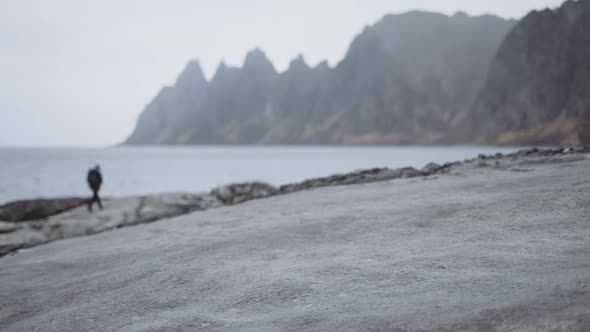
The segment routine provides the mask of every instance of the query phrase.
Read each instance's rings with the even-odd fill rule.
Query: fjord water
[[[470,146],[436,147],[305,147],[283,146],[261,147],[227,147],[198,146],[194,147],[128,147],[106,148],[0,148],[0,204],[14,200],[44,197],[89,195],[85,180],[87,169],[99,163],[105,179],[102,190],[103,196],[114,196],[137,195],[164,192],[203,192],[220,185],[246,181],[263,181],[277,185],[361,169],[380,167],[395,168],[409,166],[419,168],[430,162],[442,163],[474,157],[481,153],[511,152],[518,148]]]

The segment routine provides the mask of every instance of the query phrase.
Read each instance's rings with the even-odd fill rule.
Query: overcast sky
[[[533,9],[559,6],[562,0],[261,0],[51,0],[0,0],[0,146],[103,146],[122,142],[134,127],[137,116],[163,85],[171,85],[190,59],[198,59],[209,78],[221,60],[233,65],[241,65],[246,51],[256,47],[262,48],[279,70],[284,70],[292,58],[301,53],[311,66],[327,59],[332,66],[342,58],[351,40],[364,26],[375,22],[387,13],[398,13],[414,9],[430,10],[451,14],[459,10],[472,14],[492,13],[508,18],[520,18]]]

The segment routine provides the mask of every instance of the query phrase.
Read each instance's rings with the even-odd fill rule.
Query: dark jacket
[[[96,169],[92,169],[88,172],[87,181],[91,189],[96,191],[99,190],[102,183],[102,177],[100,171]]]

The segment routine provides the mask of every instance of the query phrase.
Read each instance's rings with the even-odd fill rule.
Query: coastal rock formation
[[[352,42],[343,60],[332,69],[325,61],[314,67],[309,66],[301,55],[293,60],[286,72],[278,73],[262,50],[256,49],[248,53],[242,67],[230,67],[221,63],[210,82],[206,81],[197,61],[190,62],[173,87],[165,87],[146,108],[137,122],[137,126],[126,142],[128,144],[289,144],[438,143],[447,141],[446,131],[455,118],[469,109],[484,81],[487,69],[498,47],[515,22],[492,16],[471,17],[462,13],[451,16],[418,11],[397,15],[387,15],[374,25],[366,27]]]
[[[198,195],[186,194],[162,194],[157,195],[104,200],[105,209],[91,213],[83,206],[40,220],[20,222],[18,223],[0,222],[0,256],[22,248],[26,248],[61,239],[92,234],[122,227],[145,223],[222,205],[216,197],[205,194]]]
[[[53,198],[51,199],[38,199],[17,201],[8,203],[0,206],[0,221],[13,222],[20,222],[46,218],[72,209],[87,203],[88,199],[82,198]]]
[[[430,175],[434,174],[440,170],[443,167],[435,163],[429,163],[423,167],[422,172],[425,175]]]
[[[220,187],[211,191],[211,195],[216,197],[225,204],[238,204],[250,200],[268,197],[278,194],[279,190],[270,184],[254,182],[252,183],[234,184]]]
[[[431,163],[420,170],[409,167],[396,169],[378,168],[328,176],[285,185],[278,188],[266,183],[255,182],[223,186],[213,189],[210,193],[198,194],[166,194],[110,199],[106,199],[104,203],[105,209],[90,214],[84,206],[38,220],[15,222],[0,221],[0,256],[18,250],[61,239],[92,234],[122,227],[145,223],[217,207],[242,203],[247,201],[324,187],[354,185],[402,179],[408,179],[446,174],[461,174],[475,169],[491,167],[497,170],[516,172],[526,171],[531,165],[558,162],[570,162],[584,159],[590,151],[590,145],[585,147],[546,149],[532,148],[509,154],[482,155],[462,162],[449,162],[442,165]],[[27,206],[28,201],[11,203],[10,207]],[[64,199],[56,199],[56,207]],[[46,204],[52,206],[50,198]],[[19,211],[13,210],[13,215]]]
[[[559,143],[564,144],[587,144],[590,140],[590,39],[590,0],[565,1],[560,8],[553,10],[534,11],[521,20],[509,34],[501,46],[490,68],[487,81],[463,125],[472,128],[471,139],[481,143],[506,144],[516,143],[521,144],[542,145]]]
[[[379,168],[367,170],[361,170],[345,174],[341,174],[307,180],[300,183],[282,185],[279,190],[283,193],[291,193],[297,191],[306,190],[314,188],[330,186],[339,186],[346,185],[367,183],[385,181],[401,178],[409,178],[421,176],[425,174],[411,167],[407,167],[393,170],[388,168]]]

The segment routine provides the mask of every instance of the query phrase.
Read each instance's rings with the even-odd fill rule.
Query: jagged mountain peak
[[[267,61],[267,59],[266,55],[262,49],[261,51],[261,49],[257,47],[247,52],[245,59],[245,62],[254,61]]]
[[[323,60],[325,61],[322,61],[314,67],[314,69],[323,70],[327,70],[331,69],[331,68],[327,60]]]
[[[202,68],[199,60],[195,59],[191,59],[187,64],[185,68],[185,70],[189,70],[191,71],[198,72],[202,73]]]
[[[310,69],[310,67],[306,62],[302,54],[300,54],[290,62],[289,66],[288,71],[299,70],[303,70]]]
[[[470,17],[470,15],[469,15],[465,12],[461,11],[458,11],[453,14],[454,19],[455,18],[458,18],[465,19]]]
[[[192,85],[198,84],[202,85],[207,83],[207,81],[199,61],[197,60],[192,60],[187,63],[184,69],[178,77],[175,85],[180,86],[189,84]]]
[[[218,81],[218,80],[227,78],[231,76],[237,75],[240,71],[240,68],[236,67],[229,66],[222,60],[219,64],[211,81]]]
[[[228,69],[229,67],[225,62],[224,60],[221,60],[218,66],[216,71],[219,72],[217,71],[222,71]]]
[[[255,48],[247,53],[244,62],[243,69],[248,70],[252,69],[265,71],[274,73],[276,72],[274,66],[271,61],[267,58],[266,54],[259,48]]]

